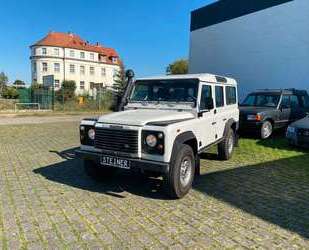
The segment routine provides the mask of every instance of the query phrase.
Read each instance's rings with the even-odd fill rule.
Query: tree
[[[17,99],[19,97],[19,93],[18,92],[14,87],[5,87],[2,92],[2,96],[5,98],[10,99]]]
[[[13,87],[18,88],[25,88],[26,86],[25,87],[25,82],[24,82],[21,80],[15,80],[13,84]]]
[[[123,64],[120,65],[120,70],[115,73],[114,78],[114,83],[112,87],[113,94],[114,98],[113,105],[112,105],[114,110],[116,110],[120,102],[125,90],[127,82],[126,84],[126,82],[125,69]]]
[[[1,71],[0,76],[0,95],[4,90],[5,88],[8,83],[8,78],[3,71],[2,73]]]
[[[76,84],[75,81],[71,80],[64,80],[62,84],[61,89],[56,92],[56,97],[58,101],[63,102],[74,99],[75,97]]]
[[[166,68],[166,73],[169,75],[186,74],[188,73],[188,60],[184,59],[180,59],[175,61]]]

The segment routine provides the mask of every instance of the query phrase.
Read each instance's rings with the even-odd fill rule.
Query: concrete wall
[[[196,30],[191,33],[190,57],[189,68],[190,73],[199,73],[206,72],[233,77],[240,83],[240,96],[241,98],[250,91],[259,88],[299,88],[309,90],[309,0],[294,0],[294,1],[257,12],[208,27]]]

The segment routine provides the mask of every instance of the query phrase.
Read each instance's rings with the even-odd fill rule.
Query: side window
[[[302,101],[302,106],[305,108],[309,108],[309,96],[303,96],[301,97]]]
[[[226,89],[226,104],[228,105],[232,105],[237,103],[236,90],[236,88],[235,87],[231,87],[227,86]]]
[[[221,86],[216,86],[215,89],[216,102],[216,106],[217,108],[225,106],[224,105],[224,98],[223,87]]]
[[[289,108],[290,106],[290,97],[286,95],[284,95],[283,97],[282,95],[281,107]]]
[[[212,97],[212,95],[211,86],[207,85],[203,85],[202,88],[201,97],[200,106],[200,110],[206,110],[208,106],[207,100],[211,99]]]
[[[299,108],[300,107],[298,97],[296,95],[292,95],[290,98],[290,102],[291,108]]]

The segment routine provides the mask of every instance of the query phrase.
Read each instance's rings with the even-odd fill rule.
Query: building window
[[[37,65],[35,61],[33,64],[33,73],[36,73],[37,71]]]
[[[47,48],[42,48],[42,54],[45,55],[47,54]]]
[[[55,88],[59,88],[60,86],[60,80],[54,80],[55,84],[54,85]]]
[[[90,60],[94,60],[94,53],[90,53]]]
[[[216,106],[217,108],[219,107],[223,107],[224,105],[224,98],[223,87],[221,86],[216,86],[215,89],[216,102]]]
[[[85,66],[81,65],[80,68],[80,73],[81,75],[85,75]]]
[[[118,70],[114,69],[113,72],[113,77],[115,80],[118,76]]]
[[[33,48],[32,52],[35,57],[36,54],[36,48]]]
[[[70,57],[75,57],[75,53],[74,50],[70,50]]]
[[[236,104],[237,100],[236,93],[236,88],[234,87],[227,86],[226,89],[226,104],[229,105]]]
[[[68,69],[70,69],[70,73],[75,73],[75,65],[74,64],[70,64],[70,68]]]
[[[94,82],[90,82],[90,89],[94,89],[95,87],[95,83]]]
[[[85,52],[80,52],[80,58],[83,59],[85,58]]]
[[[42,65],[42,70],[43,72],[47,72],[48,70],[48,64],[45,62],[43,62]]]
[[[94,75],[95,73],[95,68],[94,67],[90,67],[90,75]]]
[[[54,63],[54,72],[60,72],[60,63]]]
[[[80,89],[83,90],[85,89],[85,82],[84,81],[80,81]]]
[[[54,48],[54,54],[55,56],[59,56],[59,48]]]
[[[106,69],[105,68],[101,68],[101,76],[106,76]]]
[[[112,57],[112,61],[113,63],[117,63],[118,61],[119,60],[115,57]]]

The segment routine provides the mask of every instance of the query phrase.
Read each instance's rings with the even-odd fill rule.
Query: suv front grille
[[[95,143],[95,147],[100,149],[124,153],[129,153],[134,154],[138,153],[138,131],[136,130],[118,129],[100,128],[96,128]]]

